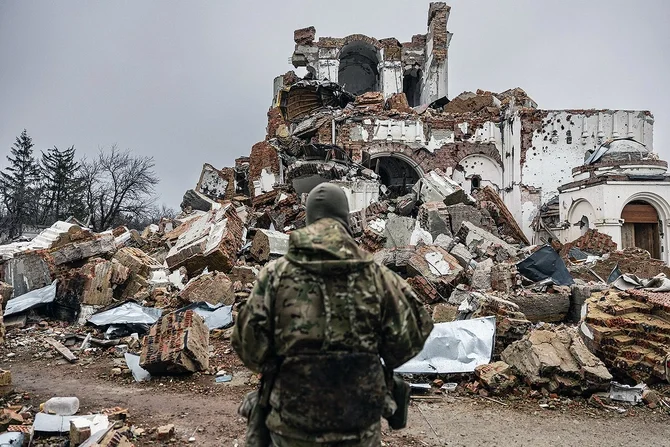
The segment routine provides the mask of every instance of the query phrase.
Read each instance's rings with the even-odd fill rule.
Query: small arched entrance
[[[622,248],[637,247],[648,251],[654,259],[661,259],[661,244],[659,219],[659,215],[655,207],[643,200],[637,200],[628,203],[623,209],[621,214],[621,218],[624,222],[622,226]]]

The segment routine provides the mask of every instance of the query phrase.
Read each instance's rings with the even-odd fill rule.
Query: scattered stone
[[[175,428],[173,424],[169,424],[162,426],[158,427],[157,432],[157,438],[160,440],[164,441],[168,440],[173,437],[175,432]]]
[[[11,385],[12,381],[11,372],[8,370],[0,369],[0,386],[6,386]]]
[[[498,361],[488,364],[478,366],[475,370],[475,374],[483,385],[494,394],[500,394],[511,390],[515,388],[517,384],[517,379],[513,374],[510,366],[506,363],[502,361]]]
[[[473,274],[470,280],[471,287],[474,289],[483,291],[490,290],[492,285],[491,278],[491,274],[494,264],[493,260],[489,258],[484,261],[478,263],[474,270]]]

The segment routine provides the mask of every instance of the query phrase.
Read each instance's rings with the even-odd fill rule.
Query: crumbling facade
[[[302,80],[292,71],[275,79],[273,106],[269,113],[268,132],[262,157],[250,157],[255,177],[249,179],[253,195],[264,194],[275,188],[287,188],[303,195],[320,181],[334,181],[347,190],[352,210],[359,211],[382,198],[406,195],[429,172],[439,168],[469,193],[489,185],[499,194],[527,240],[534,244],[556,240],[567,243],[591,228],[610,235],[620,248],[636,245],[647,249],[653,256],[668,262],[670,213],[667,165],[653,153],[653,117],[649,111],[604,110],[542,110],[520,87],[500,93],[481,91],[463,93],[449,100],[447,93],[447,61],[452,35],[447,29],[450,7],[443,3],[430,3],[427,34],[413,36],[410,42],[401,43],[393,38],[378,39],[360,34],[339,38],[317,37],[314,26],[294,31],[295,48],[291,61],[295,67],[306,67],[308,73]],[[610,155],[596,158],[590,156],[603,152]]]

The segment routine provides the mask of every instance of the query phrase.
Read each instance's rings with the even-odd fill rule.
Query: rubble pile
[[[602,361],[590,352],[582,340],[576,328],[559,327],[553,327],[533,329],[522,340],[514,342],[505,349],[501,355],[502,360],[511,367],[524,382],[533,387],[544,388],[551,393],[576,394],[581,394],[587,391],[591,392],[604,390],[609,388],[612,377]]]
[[[592,348],[611,370],[619,375],[633,379],[636,383],[660,381],[670,381],[670,306],[670,294],[666,292],[653,292],[633,289],[629,291],[617,291],[595,292],[586,302],[587,308],[586,317],[581,329]]]
[[[533,109],[533,102],[520,88],[499,94],[479,91],[412,107],[405,92],[387,96],[370,90],[356,95],[334,81],[305,79],[290,71],[276,80],[274,106],[268,113],[267,136],[231,167],[218,168],[205,163],[195,185],[183,195],[179,216],[163,219],[140,232],[122,227],[96,234],[76,222],[58,222],[29,244],[9,245],[0,250],[0,284],[4,321],[0,320],[0,344],[6,327],[16,329],[47,318],[67,322],[59,333],[40,341],[48,352],[76,363],[89,349],[116,349],[131,356],[116,359],[114,375],[132,375],[137,381],[153,376],[209,371],[210,332],[232,326],[235,308],[245,301],[261,268],[287,252],[290,232],[305,226],[305,199],[312,188],[325,180],[341,186],[349,200],[351,232],[359,244],[374,254],[375,261],[403,275],[437,323],[478,324],[488,318],[490,331],[470,336],[489,337],[482,345],[491,346],[491,364],[468,368],[494,394],[511,390],[518,383],[566,394],[588,393],[605,388],[612,378],[606,366],[637,379],[662,378],[669,312],[652,293],[627,292],[623,308],[611,293],[593,299],[590,293],[609,289],[613,270],[648,278],[668,269],[638,250],[618,252],[611,239],[591,229],[571,244],[532,245],[493,185],[479,183],[472,175],[466,179],[458,162],[469,156],[500,157],[491,143],[506,106],[513,104]],[[307,28],[296,33],[296,47],[313,45],[314,30]],[[559,324],[583,320],[592,338]],[[580,337],[586,337],[588,344],[605,364],[589,353]]]

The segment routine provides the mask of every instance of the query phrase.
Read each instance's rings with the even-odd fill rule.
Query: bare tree
[[[83,160],[81,169],[85,190],[85,199],[89,214],[89,223],[94,231],[103,231],[120,224],[129,216],[136,218],[141,218],[152,211],[154,200],[154,189],[159,180],[154,171],[155,164],[153,157],[134,156],[129,150],[120,151],[115,144],[109,151],[100,150],[97,157],[91,160]]]

